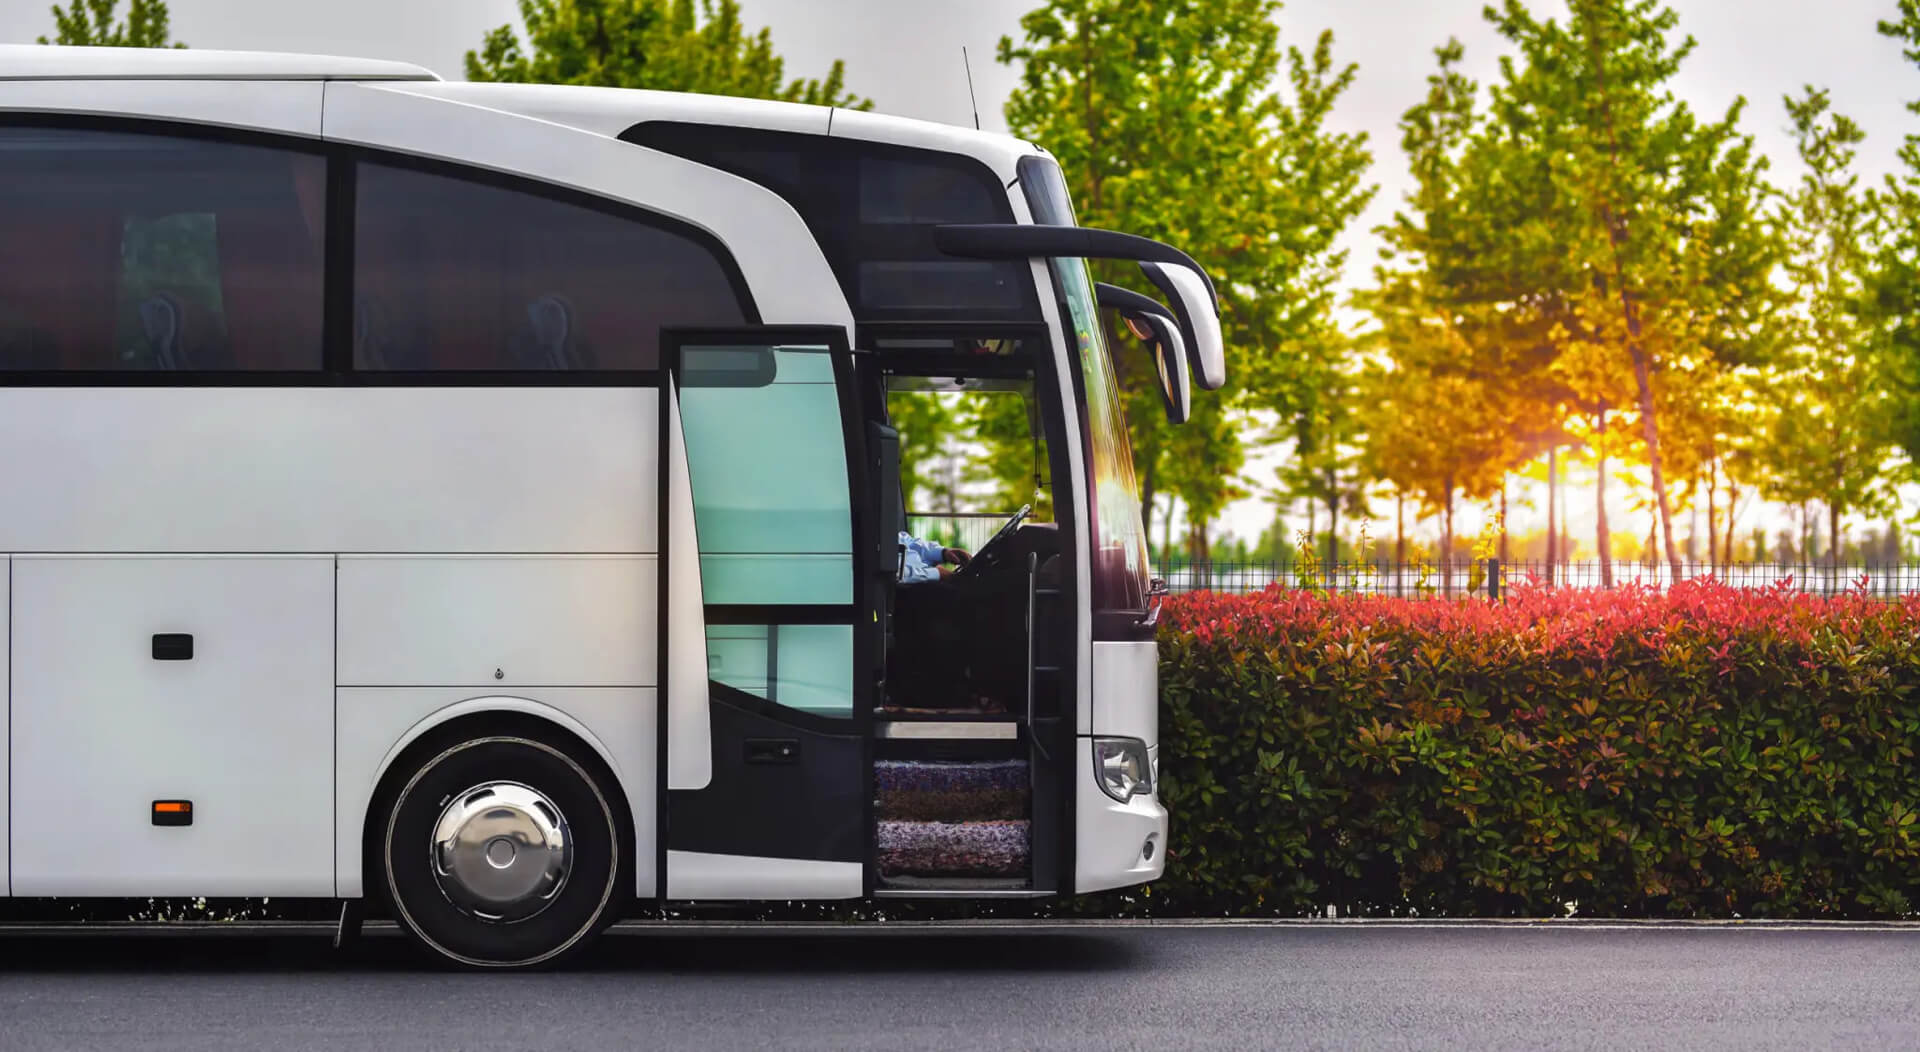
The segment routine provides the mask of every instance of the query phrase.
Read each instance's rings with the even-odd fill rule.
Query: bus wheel
[[[585,944],[614,919],[620,903],[621,841],[608,788],[565,752],[541,742],[511,735],[458,741],[427,760],[395,796],[381,845],[388,892],[398,924],[427,949],[447,960],[478,968],[529,967],[553,962]]]

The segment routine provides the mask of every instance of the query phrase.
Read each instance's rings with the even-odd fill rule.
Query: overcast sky
[[[1796,172],[1780,96],[1809,83],[1831,88],[1836,108],[1861,122],[1869,136],[1861,157],[1870,175],[1892,170],[1901,136],[1920,127],[1903,103],[1920,95],[1920,72],[1905,62],[1896,43],[1876,35],[1875,21],[1894,14],[1895,0],[1669,0],[1699,47],[1679,78],[1678,91],[1693,106],[1716,114],[1741,95],[1750,103],[1745,123],[1784,181]],[[790,76],[822,74],[834,58],[846,59],[849,88],[874,99],[882,112],[961,124],[972,123],[961,48],[969,49],[982,127],[1005,130],[1000,108],[1016,77],[991,59],[1000,35],[1018,33],[1018,18],[1038,0],[741,0],[748,24],[769,26]],[[1336,113],[1341,129],[1366,131],[1374,146],[1380,194],[1351,239],[1350,280],[1364,280],[1372,264],[1374,241],[1365,231],[1389,218],[1407,187],[1395,127],[1399,114],[1422,96],[1434,47],[1455,35],[1467,46],[1467,72],[1485,83],[1494,77],[1500,43],[1481,18],[1482,0],[1291,0],[1280,14],[1283,38],[1306,48],[1323,28],[1334,31],[1338,58],[1359,64],[1358,80]],[[169,0],[175,37],[197,47],[297,51],[391,58],[421,63],[449,79],[459,78],[464,51],[477,46],[488,29],[518,19],[515,0]],[[46,0],[0,0],[0,42],[28,42],[53,28]],[[1241,528],[1267,513],[1239,508]],[[1535,0],[1536,9],[1559,11],[1553,0]]]
[[[1806,82],[1830,87],[1837,107],[1860,121],[1871,135],[1862,156],[1873,172],[1890,169],[1902,134],[1920,128],[1902,104],[1920,95],[1920,72],[1904,62],[1897,44],[1875,34],[1875,20],[1893,14],[1895,0],[1670,0],[1700,47],[1680,76],[1680,94],[1700,109],[1718,112],[1741,94],[1750,101],[1746,125],[1786,177],[1793,169],[1780,96]],[[1005,130],[1001,107],[1016,73],[992,61],[999,36],[1018,33],[1018,20],[1037,0],[742,0],[748,24],[769,26],[792,75],[819,75],[835,57],[846,59],[849,85],[889,113],[962,124],[972,123],[961,49],[969,49],[982,127]],[[1336,115],[1341,128],[1368,132],[1376,151],[1375,179],[1383,189],[1361,226],[1367,229],[1388,218],[1407,185],[1397,149],[1397,116],[1422,95],[1433,47],[1456,35],[1467,45],[1468,71],[1484,83],[1492,79],[1500,45],[1480,15],[1482,0],[1291,0],[1279,15],[1284,38],[1305,48],[1323,28],[1335,33],[1337,56],[1359,64],[1359,77]],[[460,77],[462,56],[492,27],[518,20],[515,0],[170,0],[174,35],[196,47],[305,51],[400,59],[420,63],[451,79]],[[53,28],[46,0],[0,0],[0,41],[28,42]],[[1358,233],[1351,277],[1364,280],[1372,258],[1372,239]]]

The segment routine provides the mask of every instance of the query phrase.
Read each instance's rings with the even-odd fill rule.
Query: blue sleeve
[[[937,564],[943,561],[945,550],[944,546],[925,540],[914,538],[902,530],[900,535],[902,544],[906,546],[908,551],[916,555],[927,564]]]
[[[901,584],[919,583],[938,580],[940,575],[936,567],[944,553],[941,546],[917,540],[903,531],[899,534],[901,545],[905,548],[899,578]],[[931,548],[931,557],[927,554]]]
[[[910,553],[903,565],[899,579],[902,584],[920,583],[938,580],[940,575],[935,567],[922,561]]]

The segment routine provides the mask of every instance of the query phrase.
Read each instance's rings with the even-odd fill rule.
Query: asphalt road
[[[1843,929],[1380,926],[1341,923],[1264,927],[1155,927],[615,934],[566,972],[528,975],[446,974],[423,968],[396,939],[372,938],[350,953],[336,954],[325,937],[48,939],[0,934],[0,1049],[328,1049],[820,1048],[824,1049],[1231,1048],[1661,1048],[1920,1048],[1920,927]]]

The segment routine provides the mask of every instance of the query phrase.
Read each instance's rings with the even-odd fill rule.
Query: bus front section
[[[781,340],[689,334],[678,339],[679,395],[706,595],[713,769],[700,784],[669,788],[666,854],[669,898],[700,897],[694,868],[730,866],[720,897],[792,897],[819,874],[817,897],[1035,897],[1140,885],[1163,872],[1168,816],[1159,799],[1155,625],[1163,588],[1152,576],[1122,398],[1121,364],[1155,377],[1171,421],[1185,421],[1193,384],[1212,389],[1225,382],[1212,280],[1184,253],[1144,238],[1078,227],[1057,162],[1023,142],[867,115],[837,113],[831,136],[669,122],[644,123],[621,137],[747,177],[781,194],[808,224],[841,285],[857,325],[846,345],[796,332]],[[846,448],[846,520],[852,523],[851,591],[844,615],[798,610],[791,595],[755,614],[714,600],[715,537],[727,531],[718,506],[750,499],[713,497],[703,519],[703,490],[789,486],[796,471],[774,467],[814,438],[756,459],[769,478],[749,486],[735,457],[703,485],[701,460],[745,419],[808,415]],[[826,620],[843,621],[853,670],[848,690],[806,712],[807,677],[822,673]],[[790,739],[795,761],[738,775],[722,770],[733,754]],[[1095,282],[1089,259],[1137,262],[1148,292]],[[769,877],[763,888],[742,883],[743,858]],[[784,344],[748,362],[744,345]],[[785,534],[828,522],[790,518]],[[831,551],[829,525],[808,551]],[[730,684],[728,661],[748,672]]]

